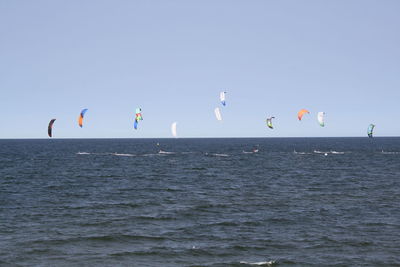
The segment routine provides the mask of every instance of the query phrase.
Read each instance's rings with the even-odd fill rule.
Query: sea
[[[285,138],[123,139],[36,139],[0,140],[0,266],[400,266],[400,137],[355,138]]]

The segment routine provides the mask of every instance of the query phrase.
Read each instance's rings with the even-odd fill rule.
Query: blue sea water
[[[400,138],[276,138],[240,139],[97,139],[0,140],[0,266],[6,266],[305,266],[400,266]],[[258,153],[248,153],[257,147]]]

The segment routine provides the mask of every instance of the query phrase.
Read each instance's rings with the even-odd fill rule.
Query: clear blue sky
[[[108,1],[12,1],[0,0],[0,124],[0,138],[47,138],[47,126],[50,119],[56,118],[53,135],[57,138],[120,137],[171,137],[170,124],[178,121],[178,137],[269,137],[312,136],[365,136],[368,123],[375,123],[375,136],[400,136],[400,1],[393,0],[281,1],[210,0]],[[227,106],[222,108],[223,122],[217,122],[213,109],[219,105],[219,92],[223,90],[227,91]],[[136,132],[133,128],[135,107],[142,107],[144,119]],[[82,108],[88,108],[82,130],[76,123],[79,113]],[[318,110],[326,112],[326,127],[320,127],[316,119]],[[276,117],[274,131],[265,127],[265,118],[271,115]],[[312,113],[305,116],[302,122],[297,122],[297,110],[307,108]]]

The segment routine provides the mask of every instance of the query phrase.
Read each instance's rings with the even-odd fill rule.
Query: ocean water
[[[0,140],[0,266],[277,266],[400,266],[400,138],[282,138],[240,139],[154,139]],[[259,149],[257,153],[249,153],[255,148]]]

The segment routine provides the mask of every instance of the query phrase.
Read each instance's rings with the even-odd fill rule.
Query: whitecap
[[[222,154],[214,153],[216,154],[211,154],[218,157],[227,157],[230,155],[226,154]]]
[[[310,154],[312,153],[304,152],[298,152],[295,150],[292,152],[295,154],[303,155]]]
[[[157,153],[160,154],[175,154],[175,152],[163,151],[161,150]]]
[[[335,154],[345,154],[345,152],[335,151],[330,151],[330,153]]]
[[[113,153],[112,155],[116,156],[120,156],[129,157],[136,156],[132,154],[117,153]]]
[[[80,155],[89,155],[92,153],[86,152],[78,152],[75,154]]]
[[[260,151],[257,149],[252,150],[254,151],[244,151],[243,149],[242,153],[247,154],[257,153]]]
[[[161,154],[157,153],[151,153],[149,154],[145,154],[141,155],[146,157],[149,156],[158,156]]]
[[[276,263],[274,262],[276,261],[269,261],[255,262],[251,263],[253,262],[240,261],[241,264],[255,265],[260,266],[271,266]]]
[[[400,154],[400,152],[394,151],[383,151],[382,149],[381,153],[384,154]]]

